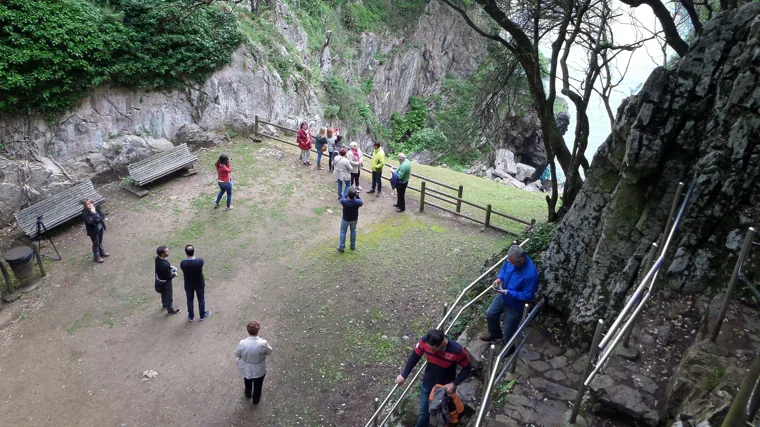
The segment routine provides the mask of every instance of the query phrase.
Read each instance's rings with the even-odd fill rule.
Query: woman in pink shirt
[[[220,190],[217,197],[214,208],[218,208],[222,197],[224,193],[227,193],[226,210],[232,210],[231,202],[232,188],[231,174],[232,170],[230,158],[226,154],[222,153],[216,163],[216,168],[218,175],[218,183]]]

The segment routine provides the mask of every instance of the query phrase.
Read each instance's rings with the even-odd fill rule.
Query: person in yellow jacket
[[[385,154],[379,142],[375,141],[373,144],[374,149],[371,160],[372,186],[368,193],[375,193],[375,188],[377,188],[376,197],[380,197],[382,186],[382,174],[386,159]]]

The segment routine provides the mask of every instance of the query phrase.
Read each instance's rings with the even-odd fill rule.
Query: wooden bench
[[[85,199],[92,199],[96,206],[106,199],[97,192],[89,179],[57,193],[50,197],[20,211],[16,212],[14,216],[19,227],[25,234],[31,238],[37,237],[37,218],[42,215],[42,221],[47,231],[81,215],[84,208],[81,202]],[[44,228],[40,231],[44,234]]]
[[[190,152],[186,144],[182,144],[171,149],[159,153],[135,163],[128,165],[129,176],[137,186],[142,186],[184,168],[190,168],[199,158]]]

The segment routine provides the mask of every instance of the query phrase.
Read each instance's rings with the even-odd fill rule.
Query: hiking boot
[[[501,335],[499,336],[492,336],[491,332],[487,332],[480,335],[479,338],[484,341],[495,341],[502,340],[503,337]]]
[[[338,247],[339,248],[336,248],[337,251],[341,253],[342,253],[346,252],[342,249]]]
[[[101,252],[101,257],[106,258],[104,257],[109,257],[110,255],[109,253],[105,252]]]
[[[382,193],[379,191],[375,194],[376,197],[380,197]]]
[[[368,191],[367,190],[367,194],[371,194],[376,192],[374,191],[376,190],[372,189]]]
[[[229,206],[231,207],[226,208],[226,211],[230,211],[234,209],[234,206]]]
[[[94,259],[94,262],[97,263],[104,263],[104,260],[102,258],[98,257]]]
[[[174,310],[169,310],[168,313],[170,315],[174,315],[179,313],[182,311],[179,309],[172,309]]]
[[[318,165],[317,168],[318,170],[322,170],[325,168],[320,165]]]

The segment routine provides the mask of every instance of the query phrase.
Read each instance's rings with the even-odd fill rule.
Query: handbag
[[[159,279],[156,273],[155,278],[155,282],[154,287],[156,292],[163,294],[166,288],[166,280]]]
[[[326,145],[322,145],[321,148],[321,152],[323,152],[323,153],[327,151],[327,149]]]

